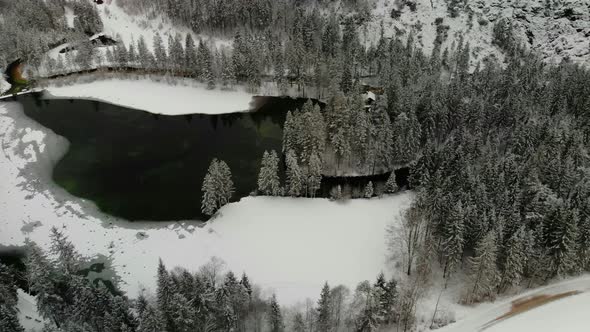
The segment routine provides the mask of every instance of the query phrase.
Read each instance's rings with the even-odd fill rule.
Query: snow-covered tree
[[[398,191],[399,189],[398,185],[397,185],[395,172],[391,172],[391,173],[386,182],[385,187],[385,192],[388,193],[394,193]]]
[[[304,318],[302,314],[298,312],[298,313],[295,314],[293,322],[293,329],[292,327],[293,332],[306,332],[307,330]]]
[[[500,280],[500,277],[497,265],[497,239],[495,231],[491,231],[476,245],[475,254],[470,260],[470,281],[471,285],[465,299],[468,303],[480,301],[487,298],[493,298]]]
[[[168,58],[164,44],[162,38],[158,32],[154,35],[153,44],[154,54],[156,65],[156,67],[160,69],[164,69],[168,67]]]
[[[201,207],[203,213],[209,215],[213,215],[216,210],[228,203],[232,196],[234,191],[234,186],[230,169],[228,165],[222,160],[213,159],[210,165],[207,173],[204,179],[202,187],[203,195]]]
[[[317,332],[327,332],[331,331],[332,326],[331,315],[331,309],[330,288],[327,282],[323,286],[318,302],[317,313],[318,313],[317,320]]]
[[[278,173],[278,166],[279,160],[276,153],[273,149],[271,152],[265,151],[263,155],[260,171],[258,177],[258,190],[265,195],[273,196],[277,196],[280,191],[280,181]]]
[[[369,181],[369,182],[366,186],[364,190],[364,196],[365,198],[369,198],[373,197],[374,193],[374,190],[372,181]]]
[[[292,150],[288,150],[286,157],[286,185],[287,193],[291,196],[296,197],[300,195],[303,188],[302,173],[298,164],[297,158],[295,152]]]
[[[275,293],[273,294],[270,301],[270,312],[268,316],[269,320],[270,332],[280,332],[284,331],[284,325],[280,307],[277,301]]]
[[[312,154],[309,163],[308,179],[308,183],[307,187],[311,197],[315,197],[316,192],[320,189],[322,176],[321,174],[322,170],[322,163],[319,156],[316,154]]]

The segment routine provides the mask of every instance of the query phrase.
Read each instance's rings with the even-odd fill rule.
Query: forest
[[[132,301],[121,295],[114,295],[74,274],[80,259],[59,233],[54,234],[56,261],[32,246],[27,274],[34,277],[30,289],[38,295],[40,312],[50,321],[47,331],[322,331],[373,331],[385,326],[413,327],[419,292],[429,278],[441,277],[447,282],[466,275],[468,283],[461,302],[474,303],[492,299],[516,287],[533,287],[561,277],[579,274],[590,270],[590,161],[587,149],[590,142],[590,73],[587,68],[565,61],[558,66],[549,65],[511,38],[510,25],[502,21],[494,28],[495,42],[503,48],[503,58],[472,59],[469,42],[463,40],[443,50],[444,28],[436,39],[431,55],[416,47],[411,33],[388,38],[382,33],[377,44],[365,47],[358,36],[368,15],[361,2],[351,2],[340,14],[326,15],[321,12],[323,1],[189,1],[126,1],[127,10],[140,14],[165,14],[171,21],[199,32],[233,36],[233,49],[217,50],[205,41],[195,41],[190,35],[169,37],[167,48],[159,35],[151,42],[138,37],[137,45],[118,44],[113,52],[108,50],[106,62],[185,73],[212,86],[244,84],[256,87],[269,78],[280,87],[296,86],[316,92],[313,96],[327,101],[323,113],[312,103],[286,117],[283,151],[268,152],[263,156],[258,194],[271,195],[312,196],[326,168],[360,170],[370,172],[407,164],[411,169],[410,183],[417,197],[402,219],[404,276],[401,280],[386,280],[380,275],[375,282],[362,282],[352,294],[347,314],[343,313],[340,288],[323,287],[319,302],[287,322],[275,298],[263,299],[246,276],[218,275],[210,265],[195,273],[166,269],[163,261],[159,268],[157,292]],[[0,36],[0,45],[13,45],[10,56],[28,54],[29,45],[36,45],[38,54],[46,49],[49,36],[60,39],[64,28],[50,20],[28,27],[4,19],[1,28],[12,26],[28,36],[11,40]],[[213,161],[210,172],[201,189],[208,193],[202,207],[211,215],[231,198],[231,186],[231,173],[223,161]],[[385,90],[374,107],[367,109],[359,99],[362,81],[369,76]],[[15,289],[7,280],[1,308],[0,324],[14,324]],[[277,183],[276,169],[281,152],[284,156],[288,173],[284,187]],[[43,43],[18,44],[32,36],[43,38]],[[77,59],[58,61],[54,67],[64,69]],[[11,273],[3,266],[0,277],[11,281]],[[78,65],[91,66],[86,57],[78,57]],[[35,27],[48,27],[39,35]],[[154,54],[145,45],[153,42]],[[105,306],[86,305],[100,301]],[[80,26],[78,33],[91,32]],[[47,3],[39,8],[54,8]]]

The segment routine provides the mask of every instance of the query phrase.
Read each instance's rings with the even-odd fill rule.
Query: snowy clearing
[[[65,86],[50,86],[46,88],[45,98],[73,98],[97,100],[131,108],[144,110],[156,114],[176,115],[197,113],[202,114],[218,114],[239,112],[249,110],[253,95],[240,90],[234,91],[214,89],[209,91],[204,85],[188,80],[179,80],[187,85],[171,85],[165,82],[156,82],[148,79],[132,80],[112,79]]]
[[[132,223],[99,213],[93,203],[73,197],[50,182],[51,167],[66,151],[67,141],[25,116],[20,105],[12,103],[0,103],[0,173],[4,178],[0,185],[0,209],[4,212],[0,224],[0,243],[7,245],[23,245],[27,237],[47,250],[49,246],[48,230],[53,226],[62,229],[83,255],[90,256],[100,254],[110,257],[123,282],[122,288],[133,298],[143,286],[155,290],[155,275],[159,256],[165,261],[168,267],[181,266],[194,270],[216,256],[224,260],[229,268],[240,274],[245,270],[254,282],[266,289],[275,291],[281,303],[289,305],[301,302],[307,298],[316,299],[325,280],[334,285],[343,284],[352,289],[361,281],[374,279],[379,272],[386,269],[386,253],[385,228],[399,217],[399,212],[411,203],[413,195],[409,193],[368,200],[354,200],[341,203],[322,199],[294,199],[290,198],[248,197],[224,207],[218,218],[203,227],[192,221],[161,223]],[[36,222],[35,227],[22,227]]]

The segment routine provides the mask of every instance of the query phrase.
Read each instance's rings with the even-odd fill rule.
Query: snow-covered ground
[[[48,230],[53,226],[61,228],[84,256],[101,254],[111,258],[124,283],[121,287],[131,296],[136,296],[143,286],[154,290],[158,258],[162,258],[168,267],[181,266],[194,270],[206,263],[213,255],[222,259],[238,274],[245,270],[253,281],[270,291],[275,291],[283,304],[295,304],[307,298],[318,298],[323,282],[328,281],[333,285],[344,284],[352,289],[362,280],[373,280],[380,271],[387,270],[385,229],[413,199],[411,193],[367,200],[332,202],[326,199],[294,199],[290,198],[248,197],[221,209],[219,217],[201,228],[196,222],[184,221],[165,223],[131,223],[103,214],[90,202],[73,197],[51,182],[51,167],[67,150],[67,141],[25,116],[19,103],[0,101],[0,172],[3,178],[0,182],[0,242],[4,245],[22,245],[28,237],[47,250],[49,246]]]
[[[130,80],[118,79],[102,80],[89,83],[78,83],[73,85],[59,86],[51,85],[46,88],[46,97],[69,98],[75,99],[80,98],[104,101],[114,104],[147,111],[152,113],[173,115],[198,113],[203,114],[218,114],[238,112],[249,110],[253,95],[245,92],[240,86],[233,91],[216,89],[210,90],[203,85],[192,80],[174,79],[180,85],[172,85],[166,82],[156,82],[149,79]]]
[[[26,332],[40,332],[43,328],[44,323],[45,321],[39,314],[36,307],[36,298],[30,295],[19,289],[18,292],[18,302],[17,307],[19,311],[18,316],[20,322]]]
[[[506,332],[518,331],[523,332],[587,331],[590,324],[590,318],[586,312],[590,304],[590,274],[579,277],[573,278],[542,287],[527,291],[519,295],[499,300],[494,303],[484,303],[474,307],[467,307],[457,306],[456,310],[462,310],[464,315],[458,322],[440,329],[439,332],[471,332],[475,331]],[[537,307],[532,307],[528,310],[502,320],[498,319],[513,310],[513,304],[540,296],[554,296],[570,292],[577,292],[581,294],[567,296],[557,300],[548,302]]]
[[[416,10],[412,11],[408,5],[401,10],[400,18],[392,18],[391,13],[394,8],[399,9],[399,5],[406,1],[376,0],[372,10],[373,18],[365,31],[360,33],[368,44],[375,42],[380,37],[380,24],[383,22],[386,37],[391,37],[401,32],[404,39],[412,31],[416,40],[426,54],[430,55],[437,35],[437,19],[441,21],[440,25],[447,28],[447,38],[442,47],[451,49],[453,44],[458,42],[459,36],[464,35],[464,41],[470,43],[472,64],[490,55],[502,60],[504,56],[498,46],[493,43],[493,27],[499,20],[506,19],[513,23],[515,38],[531,49],[536,50],[548,63],[557,63],[566,58],[580,64],[590,65],[590,7],[587,0],[565,0],[561,1],[529,0],[510,1],[502,0],[480,0],[466,1],[467,7],[459,10],[457,17],[452,17],[447,9],[448,0],[423,0],[407,1],[416,4]]]

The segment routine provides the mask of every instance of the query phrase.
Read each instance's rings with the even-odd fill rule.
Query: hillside
[[[499,39],[508,40],[512,39],[541,55],[545,61],[556,64],[565,59],[581,64],[588,63],[590,55],[590,4],[583,0],[552,1],[538,0],[487,0],[467,1],[445,0],[402,0],[396,1],[378,0],[373,11],[373,19],[368,38],[378,38],[379,25],[382,20],[388,36],[398,33],[406,34],[413,32],[417,41],[426,53],[431,53],[438,30],[445,40],[443,49],[459,42],[460,35],[470,44],[473,62],[481,60],[488,56],[493,56],[502,61],[504,52],[502,43],[498,44]],[[393,19],[392,11],[399,15]],[[498,38],[504,34],[511,34]]]

